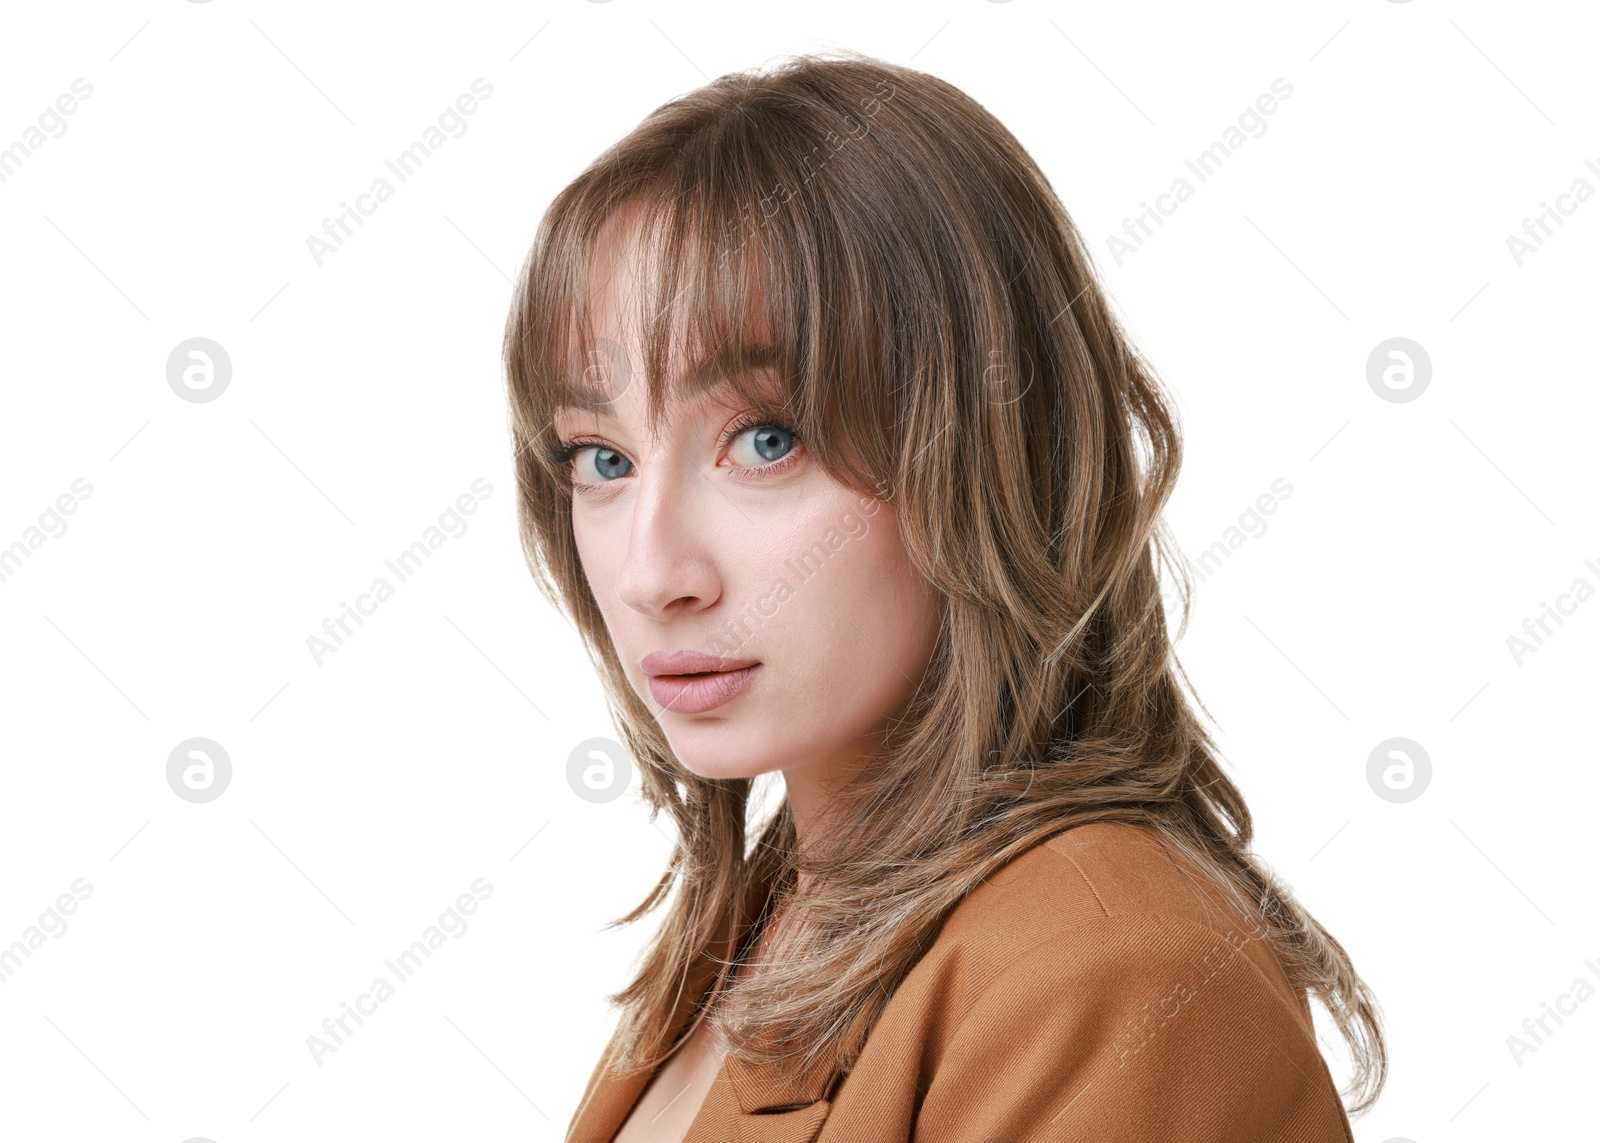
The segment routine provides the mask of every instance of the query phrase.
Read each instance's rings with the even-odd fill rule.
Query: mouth
[[[749,665],[729,670],[652,674],[649,679],[649,686],[653,697],[664,710],[682,714],[699,714],[719,707],[733,700],[751,684],[763,667],[759,661]]]

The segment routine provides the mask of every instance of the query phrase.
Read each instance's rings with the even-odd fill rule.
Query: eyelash
[[[570,441],[560,442],[546,451],[546,459],[552,464],[562,469],[569,485],[581,489],[598,489],[618,481],[592,482],[574,480],[569,464],[579,451],[589,447],[612,448],[606,442],[590,438],[580,437]],[[776,428],[790,435],[794,446],[800,445],[801,439],[797,431],[784,422],[771,417],[746,412],[725,429],[718,441],[718,451],[726,448],[737,437],[753,428]],[[759,470],[766,477],[786,468],[797,454],[794,447],[790,452],[780,459],[758,465],[745,465],[736,467]],[[754,479],[751,477],[738,477],[738,479]]]

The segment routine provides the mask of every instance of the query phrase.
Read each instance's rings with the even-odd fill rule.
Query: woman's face
[[[640,378],[597,411],[563,410],[552,425],[558,439],[573,446],[573,533],[585,572],[632,687],[658,719],[676,755],[690,771],[708,778],[736,778],[783,770],[797,821],[829,781],[847,779],[852,763],[872,756],[885,729],[915,689],[934,651],[940,612],[939,594],[911,565],[890,506],[838,484],[815,463],[805,444],[779,425],[750,419],[717,387],[669,407],[659,438],[648,438],[644,419],[645,383]],[[631,319],[636,310],[633,236],[618,239],[613,226],[595,258],[595,335],[614,342],[636,369],[643,357]],[[687,674],[725,668],[695,680]]]

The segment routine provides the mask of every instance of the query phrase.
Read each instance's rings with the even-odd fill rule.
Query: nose
[[[711,499],[717,495],[704,478],[669,448],[666,456],[657,456],[647,473],[641,473],[632,503],[627,551],[617,578],[617,592],[623,603],[641,615],[662,621],[678,613],[702,611],[716,603],[721,586],[711,547],[718,524],[712,517]]]

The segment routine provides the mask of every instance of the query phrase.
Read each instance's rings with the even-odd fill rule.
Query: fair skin
[[[781,770],[802,850],[820,825],[828,791],[871,760],[934,654],[941,604],[935,588],[911,565],[890,507],[838,483],[813,460],[804,442],[763,424],[721,441],[743,412],[714,389],[670,406],[660,437],[646,435],[644,381],[635,379],[607,405],[591,411],[563,410],[551,426],[560,441],[588,441],[573,458],[573,533],[583,567],[631,685],[658,719],[678,760],[693,773],[711,779],[746,778]],[[729,702],[702,713],[685,713],[658,702],[641,661],[648,653],[702,651],[761,663],[746,688]],[[638,251],[620,224],[605,228],[596,254],[595,333],[622,347],[631,363],[644,361],[635,325]]]
[[[625,383],[605,407],[559,412],[551,428],[562,442],[582,443],[573,458],[572,529],[584,570],[631,686],[657,718],[677,759],[694,774],[713,780],[782,772],[801,850],[822,828],[828,793],[870,761],[926,671],[936,646],[942,601],[910,561],[889,506],[839,484],[813,460],[804,442],[766,422],[739,429],[740,410],[715,386],[692,401],[671,404],[659,436],[647,433],[644,382]],[[727,1053],[719,1035],[702,1019],[690,1039],[655,1075],[617,1136],[616,1143],[677,1143],[687,1132]],[[642,251],[622,214],[599,236],[593,299],[596,336],[614,341],[633,364],[644,360],[635,323]],[[680,649],[760,662],[741,693],[715,708],[691,714],[659,701],[641,659]],[[781,956],[787,937],[757,958],[770,962]]]

